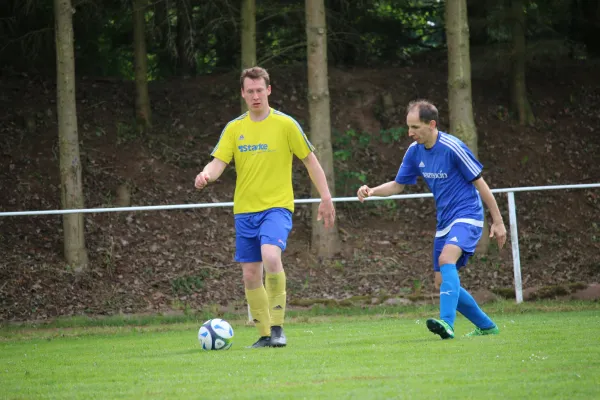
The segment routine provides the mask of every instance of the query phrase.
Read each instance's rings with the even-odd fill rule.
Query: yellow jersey
[[[237,175],[234,199],[234,214],[257,212],[279,207],[294,211],[294,197],[292,183],[292,164],[294,155],[300,159],[306,158],[314,149],[297,121],[282,112],[271,109],[269,115],[261,121],[256,122],[246,113],[231,121],[224,128],[217,144],[211,155],[228,164],[233,158]]]

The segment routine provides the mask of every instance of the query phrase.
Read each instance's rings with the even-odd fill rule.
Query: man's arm
[[[303,159],[302,160],[306,168],[313,183],[317,189],[322,200],[331,200],[331,195],[328,186],[325,174],[315,154],[311,152],[308,156]]]
[[[490,237],[496,237],[500,249],[505,245],[507,233],[501,214],[494,196],[484,179],[480,177],[472,183],[479,192],[484,203],[490,211],[492,218],[492,225],[490,228]]]
[[[373,196],[386,197],[397,194],[400,194],[404,189],[405,185],[397,183],[396,181],[390,181],[374,188],[371,188],[366,185],[361,186],[358,190],[357,194],[359,201],[363,202],[365,198]]]
[[[225,162],[215,157],[212,161],[207,164],[201,173],[197,175],[195,182],[195,187],[198,189],[202,189],[210,182],[214,182],[220,177],[227,165]]]
[[[332,197],[327,182],[326,176],[316,156],[311,152],[308,156],[301,160],[306,168],[312,181],[319,193],[321,200],[317,219],[319,220],[323,219],[326,228],[333,226],[335,218],[335,210],[333,204]]]

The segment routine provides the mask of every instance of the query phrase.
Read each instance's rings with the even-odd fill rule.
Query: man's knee
[[[453,245],[446,245],[442,251],[438,259],[438,264],[441,268],[441,266],[447,264],[456,264],[462,255],[462,250],[460,247]]]
[[[443,254],[439,257],[438,261],[438,265],[441,267],[442,265],[449,264],[456,264],[456,263],[458,259],[453,255]]]
[[[272,245],[263,245],[261,249],[262,257],[265,268],[268,272],[273,273],[277,273],[282,271],[281,250],[279,247]]]
[[[258,263],[242,263],[243,276],[243,280],[246,288],[253,289],[260,286],[262,283],[262,276],[263,272],[262,265],[259,261]]]

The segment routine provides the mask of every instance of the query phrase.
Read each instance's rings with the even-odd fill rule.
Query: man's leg
[[[459,296],[457,306],[457,310],[473,323],[476,327],[475,331],[471,332],[468,336],[495,334],[499,333],[498,329],[491,319],[483,312],[469,292],[465,288],[460,288]],[[475,251],[477,244],[481,238],[482,228],[469,225],[464,225],[458,224],[451,232],[452,237],[456,237],[460,241],[460,245],[463,250],[462,256],[457,260],[457,267],[459,268],[467,264],[469,258]]]
[[[499,330],[493,321],[483,312],[469,292],[461,287],[458,301],[457,310],[473,323],[477,328],[473,331],[465,336],[476,336],[492,334],[498,334]]]
[[[258,238],[259,226],[255,223],[256,215],[252,215],[235,218],[236,238],[236,247],[235,260],[241,263],[246,297],[254,322],[260,336],[257,342],[250,346],[254,348],[261,347],[268,347],[270,344],[270,317],[267,292],[263,284],[263,265],[261,255],[260,242]]]
[[[262,262],[255,262],[253,263],[242,263],[243,276],[246,298],[248,302],[253,321],[258,331],[260,338],[252,347],[266,347],[270,346],[270,335],[271,319],[269,311],[269,304],[267,292],[263,284],[262,277]]]
[[[283,327],[286,305],[286,278],[282,263],[282,254],[286,247],[287,243],[287,239],[292,227],[292,216],[290,211],[285,209],[276,208],[267,211],[261,223],[260,233],[261,253],[266,272],[266,289],[269,301],[269,309],[271,317],[271,347],[281,347],[286,346],[287,342],[286,336],[283,332]]]
[[[445,267],[439,268],[441,272],[436,274],[436,283],[441,280],[440,297],[440,308],[441,320],[438,328],[441,333],[445,323],[452,328],[457,310],[478,327],[466,336],[473,336],[493,334],[499,333],[498,329],[488,316],[481,310],[471,295],[464,288],[460,287],[457,269],[467,264],[468,259],[474,252],[482,233],[481,227],[462,224],[456,224],[444,239],[436,239],[434,246],[434,257],[437,255],[436,251],[440,253],[438,261],[434,258],[434,268],[445,263],[455,263],[454,267],[449,270]],[[453,290],[457,288],[457,296],[456,303],[445,301],[448,290]],[[445,246],[439,251],[443,241]]]
[[[283,332],[283,327],[286,305],[286,278],[281,259],[281,249],[273,245],[265,244],[261,246],[264,265],[265,265],[266,275],[265,283],[269,306],[269,310],[271,317],[271,347],[284,347],[287,343],[286,338]]]
[[[446,244],[443,248],[438,261],[442,280],[440,288],[440,320],[432,319],[428,319],[426,323],[429,330],[434,333],[439,335],[442,339],[454,338],[454,325],[460,289],[460,282],[456,262],[462,254],[462,249],[456,245]]]

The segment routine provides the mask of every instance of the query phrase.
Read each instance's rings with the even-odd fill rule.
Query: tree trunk
[[[79,209],[84,208],[84,199],[82,185],[82,170],[79,149],[79,142],[77,125],[75,82],[74,40],[72,20],[73,8],[70,0],[54,0],[56,47],[57,85],[57,105],[60,163],[61,191],[61,200],[63,209]],[[85,243],[83,214],[63,214],[64,240],[64,251],[66,262],[77,270],[81,270],[88,265],[88,257]]]
[[[512,51],[511,74],[511,107],[513,111],[517,116],[520,125],[534,125],[535,119],[527,96],[526,77],[526,50],[525,27],[525,16],[523,8],[523,0],[511,0],[512,38],[513,47]]]
[[[477,155],[477,134],[473,116],[471,82],[471,72],[469,38],[469,29],[467,19],[466,0],[447,0],[446,5],[446,28],[448,52],[448,95],[450,126],[450,132],[458,137]]]
[[[242,0],[241,15],[241,70],[255,66],[257,62],[256,57],[256,7],[255,0]],[[243,98],[241,100],[241,112],[243,113],[248,110]]]
[[[310,131],[311,141],[315,145],[320,161],[325,173],[330,190],[333,197],[335,192],[335,185],[331,136],[330,113],[330,99],[328,86],[327,37],[324,0],[306,0],[307,61],[308,65],[308,97],[310,120]],[[326,230],[321,222],[316,220],[318,213],[318,204],[314,204],[312,208],[312,248],[316,250],[319,257],[329,258],[339,251],[339,238],[337,225],[332,229]],[[313,185],[312,192],[314,197],[318,197],[318,193]]]
[[[192,26],[192,12],[190,0],[177,0],[177,45],[179,72],[181,76],[186,76],[195,75],[196,69],[194,45],[194,38]]]
[[[151,126],[151,118],[150,103],[148,91],[147,74],[147,55],[145,37],[145,11],[147,4],[147,0],[133,0],[133,4],[134,56],[135,78],[136,96],[135,111],[138,131],[143,132],[147,131]]]
[[[466,0],[447,0],[445,14],[448,52],[448,96],[450,127],[450,133],[461,139],[477,157],[478,153],[478,138],[473,113],[471,82],[471,70],[468,21]],[[486,253],[489,247],[489,227],[485,218],[482,237],[479,242],[477,252]]]

